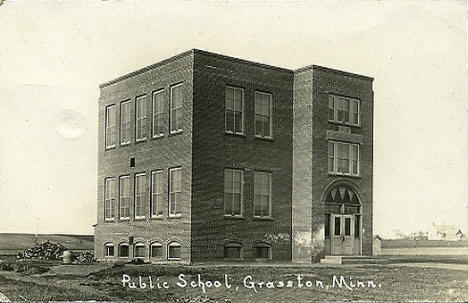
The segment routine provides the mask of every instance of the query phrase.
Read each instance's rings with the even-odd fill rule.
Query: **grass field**
[[[56,234],[38,234],[36,239],[36,234],[20,233],[0,233],[0,254],[5,255],[12,255],[20,251],[33,247],[37,241],[37,243],[43,242],[48,240],[62,244],[68,249],[73,250],[93,250],[94,246],[94,237],[91,235],[78,235]]]
[[[34,261],[24,263],[19,271],[0,271],[0,292],[13,301],[59,301],[72,300],[131,301],[140,300],[160,302],[293,302],[330,301],[434,301],[459,302],[468,301],[468,259],[464,257],[402,257],[401,260],[392,259],[392,264],[378,265],[354,265],[326,266],[318,264],[310,266],[284,265],[199,265],[195,266],[155,265],[114,265],[101,263],[89,265],[61,265],[55,262]],[[128,275],[129,283],[122,284],[123,275]],[[151,277],[154,288],[150,290],[148,277]],[[177,277],[181,274],[185,275],[183,280]],[[133,281],[136,288],[129,287]],[[189,286],[190,281],[194,281],[193,287]],[[199,274],[201,278],[201,284],[197,279]],[[139,275],[143,281],[140,285]]]

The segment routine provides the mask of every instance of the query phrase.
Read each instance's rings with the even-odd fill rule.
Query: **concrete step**
[[[388,262],[388,260],[379,256],[348,256],[350,255],[343,256],[337,256],[327,255],[322,260],[321,258],[320,263],[325,264],[380,264]]]

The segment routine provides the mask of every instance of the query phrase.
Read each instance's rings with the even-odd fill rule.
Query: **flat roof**
[[[119,77],[109,81],[103,83],[99,85],[99,89],[121,81],[151,70],[187,56],[196,53],[202,54],[217,58],[224,59],[239,63],[251,65],[259,67],[271,69],[282,72],[289,73],[297,73],[305,71],[312,69],[320,69],[325,71],[343,75],[351,76],[373,81],[374,78],[358,74],[352,73],[330,68],[317,65],[311,65],[307,66],[294,70],[275,66],[257,62],[238,58],[219,54],[211,52],[198,49],[191,49],[181,53],[153,64],[123,75]]]

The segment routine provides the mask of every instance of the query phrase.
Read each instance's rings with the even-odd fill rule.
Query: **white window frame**
[[[115,211],[116,191],[116,183],[115,185],[116,178],[114,177],[107,177],[104,181],[104,220],[107,221],[114,221],[115,217]],[[110,216],[106,216],[108,215],[108,208],[110,211]],[[112,186],[109,185],[108,182],[112,182]],[[108,190],[110,190],[110,193],[108,193]]]
[[[129,220],[130,218],[130,210],[131,204],[130,199],[131,201],[130,192],[130,177],[129,175],[119,176],[119,219],[122,220]],[[123,197],[122,194],[122,182],[125,178],[126,179],[128,183],[128,191],[127,196]],[[127,209],[128,215],[129,216],[124,216],[122,215],[124,207],[122,206],[122,202],[123,198],[127,198],[127,203],[125,209]]]
[[[158,218],[163,217],[164,211],[163,207],[164,203],[164,185],[162,181],[164,176],[163,175],[164,171],[161,169],[157,170],[155,170],[151,172],[151,199],[150,197],[151,205],[151,210],[150,214],[151,218]],[[163,201],[160,204],[161,210],[160,214],[156,214],[154,210],[157,205],[156,206],[155,200],[155,196],[159,196]],[[158,174],[160,179],[161,177],[161,188],[159,188],[158,192],[155,192],[155,188],[154,183],[156,174],[157,176]],[[158,210],[157,207],[156,210]]]
[[[103,252],[104,257],[108,258],[113,257],[115,257],[116,250],[115,249],[115,245],[113,243],[109,242],[104,244],[104,254]],[[108,254],[108,247],[112,247],[113,249],[113,254],[111,255]]]
[[[332,158],[328,153],[327,160],[328,172],[331,174],[337,175],[356,176],[360,176],[360,145],[355,143],[336,141],[334,141],[330,140],[329,142],[328,140],[328,145],[333,143],[333,150],[334,154],[333,156],[333,161],[334,165],[333,170],[330,170],[330,169],[328,162],[330,161],[328,160]],[[350,145],[349,146],[349,172],[347,173],[339,172],[338,169],[338,144]],[[357,151],[358,155],[357,160],[357,174],[353,174],[353,146],[357,146]],[[328,150],[330,149],[328,146]]]
[[[133,246],[133,258],[136,259],[145,259],[146,257],[146,244],[145,246],[144,242],[136,242]],[[136,248],[139,247],[143,247],[144,249],[144,251],[143,256],[136,256]]]
[[[254,171],[254,202],[253,204],[254,218],[262,218],[271,219],[272,217],[272,176],[271,172],[260,171],[256,170],[258,171]],[[255,184],[255,176],[256,174],[265,175],[269,176],[268,177],[269,185],[268,191],[269,190],[268,210],[268,215],[258,216],[260,215],[255,215],[255,202],[256,204],[255,195],[256,197],[255,191],[256,193]]]
[[[146,130],[147,132],[148,124],[148,120],[147,99],[148,99],[146,94],[142,95],[135,98],[135,138],[136,142],[141,142],[146,140],[148,135],[143,126],[142,120],[146,120]],[[139,106],[139,102],[143,102],[144,104],[143,108],[145,112],[144,113],[145,115],[140,117]],[[140,135],[141,137],[138,136],[138,131],[140,131]]]
[[[234,172],[239,172],[241,176],[240,193],[241,197],[240,206],[240,214],[227,214],[226,211],[226,202],[224,202],[224,216],[227,217],[238,217],[242,218],[244,214],[243,209],[243,199],[244,197],[243,192],[244,178],[243,173],[245,172],[241,169],[225,168],[224,173],[224,180],[226,177],[226,173],[228,172],[233,173],[232,191],[234,187]],[[226,188],[223,188],[223,192],[224,196],[226,193]],[[222,181],[224,181],[223,186],[225,186],[225,180]],[[225,196],[224,197],[223,195],[223,200],[225,200]],[[235,205],[233,203],[232,208],[233,209],[234,209],[233,205]],[[234,194],[234,192],[231,193]]]
[[[254,93],[254,131],[255,137],[260,138],[272,139],[273,137],[273,94],[271,93],[260,91],[255,91]],[[256,98],[255,97],[257,94],[261,95],[265,95],[269,96],[270,100],[270,115],[269,119],[270,123],[270,131],[269,135],[265,136],[259,135],[256,132],[257,123],[256,120],[257,113],[256,112],[256,101],[255,103]]]
[[[183,118],[183,91],[182,92],[182,105],[176,108],[173,108],[173,90],[182,86],[183,86],[183,82],[178,84],[172,85],[170,88],[170,97],[169,118],[169,124],[170,134],[174,134],[179,133],[183,131],[181,121]],[[177,111],[175,110],[179,110],[182,112],[181,116],[181,120],[176,121],[179,123],[176,126],[177,129],[172,129],[172,119],[173,121],[172,115],[173,111]]]
[[[180,198],[178,200],[177,197],[180,196],[183,192],[183,182],[182,167],[174,167],[169,169],[168,180],[168,196],[169,194],[168,201],[168,216],[171,217],[180,217],[182,212],[178,211],[178,210],[180,202],[181,204]],[[172,192],[172,184],[171,179],[173,171],[177,171],[180,170],[181,178],[180,191],[174,192]],[[175,196],[176,198],[174,207],[175,211],[176,212],[172,213],[172,193],[173,193],[177,194]]]
[[[106,149],[111,149],[116,147],[117,137],[118,132],[117,127],[117,108],[116,104],[113,104],[106,106],[105,113],[105,143]],[[110,111],[113,110],[114,112],[114,125],[109,125],[110,121]]]
[[[227,85],[225,91],[225,120],[225,132],[229,134],[238,134],[243,135],[244,133],[244,117],[245,113],[244,96],[244,89],[239,87],[231,86]],[[229,89],[233,89],[233,95],[235,95],[236,91],[240,91],[241,95],[241,130],[240,132],[236,132],[235,127],[235,116],[234,114],[235,110],[235,106],[233,103],[233,109],[234,121],[233,119],[234,125],[234,130],[232,131],[227,130],[227,115],[228,117],[226,104],[227,98],[227,90]]]
[[[118,258],[129,258],[130,256],[130,245],[128,243],[124,242],[121,243],[117,246],[118,248],[117,254]],[[124,246],[128,247],[128,256],[121,256],[121,247]]]
[[[150,245],[149,258],[152,259],[163,259],[164,257],[163,250],[163,246],[161,242],[155,241],[157,242],[152,242]],[[161,249],[161,255],[159,256],[153,256],[153,247],[160,247]]]
[[[156,138],[163,137],[164,135],[163,125],[164,113],[164,89],[159,89],[161,90],[154,91],[152,94],[152,138]],[[162,95],[162,105],[161,103],[162,111],[157,113],[156,108],[157,110],[156,101],[156,96],[158,95]],[[156,131],[155,126],[156,121],[160,121],[157,123],[159,124],[161,129],[159,129],[157,133]]]
[[[146,184],[146,174],[144,171],[143,173],[139,173],[135,174],[134,191],[134,215],[135,219],[143,219],[147,216],[144,215],[145,211],[144,210],[144,206]],[[140,195],[138,195],[138,181],[137,181],[139,178],[143,179],[144,183],[143,189],[143,193]],[[140,202],[144,205],[139,206],[143,209],[143,215],[138,215],[137,210],[137,201],[142,201]],[[141,195],[141,200],[136,199],[138,199]]]
[[[176,258],[171,257],[169,251],[170,253],[170,247],[179,247],[180,251],[181,249],[181,245],[180,243],[176,241],[171,241],[173,242],[168,243],[167,248],[167,260],[171,261],[176,260],[181,260],[181,257],[174,257]],[[181,251],[180,252],[181,254]]]
[[[131,100],[125,100],[120,103],[120,145],[126,145],[130,144],[131,140]],[[124,112],[126,112],[126,116],[124,118]],[[126,134],[126,138],[124,138],[124,133]],[[123,110],[124,106],[126,109],[126,111]]]
[[[330,111],[330,100],[332,100],[333,104],[333,110],[334,116],[332,120],[328,117],[328,121],[344,125],[359,126],[360,126],[361,118],[360,120],[361,112],[361,100],[357,98],[346,97],[338,95],[333,94],[329,94],[329,101],[328,108]],[[349,102],[349,122],[341,121],[338,120],[338,111],[337,100],[348,100]],[[352,108],[352,102],[357,102],[357,110],[358,110],[357,114],[357,119],[358,119],[357,123],[350,122],[355,119],[351,117],[353,116]],[[328,112],[327,111],[327,116],[328,116]]]

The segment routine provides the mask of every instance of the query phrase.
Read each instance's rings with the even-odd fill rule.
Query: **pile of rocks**
[[[17,259],[33,259],[52,260],[56,260],[61,259],[62,254],[66,249],[64,246],[58,243],[50,241],[46,241],[36,245],[35,247],[26,250],[17,254]]]
[[[74,263],[79,264],[89,264],[94,262],[95,260],[93,253],[93,252],[88,251],[86,252],[82,252],[75,257]]]

